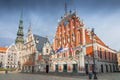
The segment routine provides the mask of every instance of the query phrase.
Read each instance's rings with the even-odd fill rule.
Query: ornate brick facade
[[[60,71],[69,72],[87,73],[88,73],[89,68],[93,65],[93,59],[95,58],[96,67],[96,71],[99,72],[111,72],[117,70],[117,60],[116,51],[111,49],[94,33],[89,29],[85,27],[84,26],[83,22],[76,14],[76,12],[72,12],[74,13],[65,13],[63,17],[61,17],[61,19],[56,29],[55,35],[54,37],[52,46],[56,53],[57,54],[53,55],[51,59],[54,65],[53,64],[54,71],[56,70],[62,72]]]

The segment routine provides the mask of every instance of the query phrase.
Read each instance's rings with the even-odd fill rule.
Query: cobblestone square
[[[88,77],[89,76],[80,76],[70,75],[72,76],[68,75],[64,75],[60,74],[62,75],[48,73],[47,75],[47,73],[39,74],[31,74],[27,73],[29,74],[25,73],[20,73],[14,72],[10,72],[7,74],[3,73],[5,72],[0,72],[0,80],[89,80]],[[102,74],[97,74],[98,80],[119,80],[120,78],[120,73],[105,73],[107,74],[104,73]]]

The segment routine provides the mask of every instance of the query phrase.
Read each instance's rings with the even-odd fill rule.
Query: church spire
[[[28,34],[29,36],[32,32],[31,26],[31,22],[29,24],[27,35]]]
[[[23,36],[24,38],[23,28],[23,24],[22,15],[22,11],[21,13],[20,20],[19,21],[19,25],[17,33],[17,37],[16,38],[15,43],[24,43],[24,39]]]
[[[65,14],[67,14],[67,3],[65,3]]]

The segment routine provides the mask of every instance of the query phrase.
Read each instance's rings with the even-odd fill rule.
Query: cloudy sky
[[[76,8],[78,16],[84,21],[85,26],[91,28],[95,28],[95,32],[103,41],[105,43],[111,48],[118,50],[120,50],[120,43],[119,45],[120,37],[120,14],[120,0],[0,0],[0,45],[3,46],[9,45],[13,43],[16,37],[16,33],[17,33],[20,16],[22,9],[23,11],[24,30],[24,35],[25,33],[26,34],[30,21],[32,25],[32,30],[34,34],[37,34],[43,36],[48,36],[51,42],[53,42],[52,41],[58,21],[60,18],[60,17],[64,15],[64,6],[65,2],[67,3],[68,7],[68,11],[71,9],[73,12]],[[23,36],[25,37],[27,35]]]

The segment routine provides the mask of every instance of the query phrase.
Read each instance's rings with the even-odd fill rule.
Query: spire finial
[[[22,20],[23,14],[23,8],[21,11],[20,19]]]
[[[67,14],[67,3],[65,1],[65,14]]]
[[[74,12],[76,15],[77,13],[77,9],[75,7]]]
[[[17,34],[17,36],[15,42],[16,43],[24,43],[24,38],[23,25],[22,14],[22,10],[21,13],[19,23]]]
[[[31,31],[31,23],[30,21],[28,31]]]
[[[46,36],[46,40],[48,41],[48,36]]]

